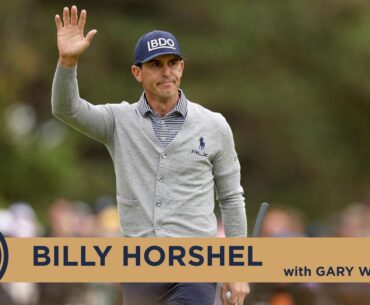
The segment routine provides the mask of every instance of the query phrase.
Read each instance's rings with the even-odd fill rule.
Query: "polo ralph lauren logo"
[[[202,136],[199,140],[200,143],[199,148],[201,150],[203,150],[205,148],[205,144],[204,139]]]
[[[191,153],[204,157],[208,157],[208,154],[206,153],[202,153],[197,150],[192,150]]]
[[[203,137],[200,137],[199,140],[199,150],[203,151],[205,147],[206,144]],[[204,152],[199,152],[201,151],[195,150],[194,149],[190,152],[192,153],[203,157],[208,157],[208,154]]]

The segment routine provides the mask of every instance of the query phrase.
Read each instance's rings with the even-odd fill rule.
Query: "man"
[[[183,58],[176,38],[168,32],[155,31],[142,35],[135,48],[135,61],[131,71],[136,80],[143,85],[144,92],[138,102],[131,104],[124,102],[117,104],[93,105],[79,97],[76,68],[79,57],[88,47],[97,31],[92,29],[85,37],[83,33],[86,20],[86,11],[82,10],[79,18],[76,5],[70,9],[64,8],[62,21],[59,15],[55,17],[59,55],[59,60],[52,91],[52,109],[55,116],[85,134],[103,143],[107,148],[113,160],[116,177],[117,198],[122,234],[127,237],[211,237],[216,235],[217,225],[214,209],[214,189],[216,189],[221,208],[226,237],[240,237],[246,235],[246,218],[243,193],[240,183],[240,166],[236,154],[231,129],[223,117],[187,100],[184,93],[179,88],[184,66]],[[124,285],[124,305],[176,305],[212,305],[214,300],[216,283],[134,283]],[[221,297],[223,304],[242,304],[249,291],[248,283],[225,283],[222,287]],[[231,292],[230,300],[226,298],[227,290]]]

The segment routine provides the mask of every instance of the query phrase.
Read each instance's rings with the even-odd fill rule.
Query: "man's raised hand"
[[[69,67],[74,67],[77,63],[79,56],[87,49],[91,42],[94,36],[98,32],[95,29],[88,32],[85,37],[83,33],[87,15],[86,10],[82,10],[78,19],[78,11],[76,6],[72,6],[71,11],[69,11],[69,7],[65,7],[63,11],[63,23],[59,15],[55,15],[55,20],[57,31],[57,41],[59,53],[59,63],[64,66]]]

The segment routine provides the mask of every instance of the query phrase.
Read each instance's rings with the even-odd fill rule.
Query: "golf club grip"
[[[269,208],[269,204],[265,202],[263,202],[260,207],[255,223],[253,230],[252,237],[257,237],[260,235],[261,227],[263,221],[268,208]]]

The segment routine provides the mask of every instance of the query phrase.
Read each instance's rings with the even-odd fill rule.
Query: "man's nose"
[[[171,69],[169,65],[163,65],[163,74],[166,75],[170,75],[170,73]]]

